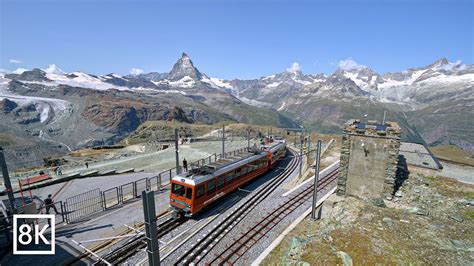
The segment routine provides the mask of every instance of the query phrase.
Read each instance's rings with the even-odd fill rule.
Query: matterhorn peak
[[[192,60],[189,57],[185,52],[183,52],[181,58],[177,60],[168,76],[168,80],[174,81],[179,80],[187,76],[195,80],[201,80],[203,76],[199,71],[198,69],[194,67]]]

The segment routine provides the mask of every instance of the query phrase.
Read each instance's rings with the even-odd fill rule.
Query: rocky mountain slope
[[[245,103],[226,91],[226,87],[216,84],[221,80],[210,78],[196,69],[187,55],[183,54],[170,72],[164,75],[155,74],[131,76],[122,76],[115,74],[100,76],[79,72],[66,73],[55,66],[46,70],[34,69],[18,73],[0,74],[0,127],[4,136],[3,146],[7,146],[12,151],[7,154],[9,161],[25,161],[40,164],[43,155],[62,153],[81,147],[115,143],[127,136],[145,121],[175,121],[187,123],[213,124],[220,121],[240,122],[285,127],[294,127],[299,125],[275,110],[256,107]],[[22,139],[30,139],[37,149],[37,155],[16,152]],[[51,149],[52,144],[56,149]]]
[[[398,121],[403,127],[407,139],[415,141],[426,141],[429,145],[444,144],[454,144],[474,154],[474,121],[468,118],[474,116],[473,102],[474,96],[474,66],[448,62],[445,57],[427,66],[419,68],[412,68],[405,71],[380,75],[366,66],[351,66],[338,69],[330,76],[320,75],[306,75],[298,71],[285,71],[279,74],[252,80],[233,80],[225,82],[232,86],[232,92],[242,98],[251,98],[261,106],[268,103],[276,107],[278,111],[287,114],[311,128],[321,131],[331,133],[340,131],[340,125],[349,118],[355,117],[382,120],[384,111],[388,111],[386,118]]]
[[[340,125],[350,118],[362,118],[382,120],[385,110],[387,120],[396,120],[403,126],[405,138],[416,141],[425,141],[429,144],[453,144],[473,153],[474,145],[473,99],[474,95],[474,66],[448,62],[445,58],[427,66],[394,73],[379,74],[367,67],[357,65],[340,68],[331,75],[306,75],[296,66],[277,74],[252,80],[224,80],[210,77],[197,69],[188,55],[183,53],[168,73],[150,73],[123,76],[112,73],[100,76],[76,71],[68,74],[53,64],[45,70],[35,69],[10,73],[0,73],[0,125],[4,134],[56,146],[58,150],[64,151],[100,143],[114,143],[127,136],[146,120],[173,120],[181,122],[210,124],[220,121],[230,121],[287,127],[298,127],[302,124],[309,128],[322,132],[333,133],[341,132]]]

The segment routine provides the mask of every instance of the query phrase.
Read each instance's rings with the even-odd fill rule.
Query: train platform
[[[51,265],[54,264],[65,264],[73,261],[86,251],[74,242],[78,242],[87,248],[92,248],[102,242],[100,241],[87,242],[91,240],[117,236],[129,226],[133,227],[143,221],[142,198],[136,198],[124,204],[118,205],[113,208],[100,212],[75,222],[68,224],[60,222],[56,224],[56,255],[37,255],[31,256],[6,254],[0,261],[0,265],[28,265],[37,264],[38,260],[43,264]],[[158,214],[166,211],[169,207],[169,187],[165,188],[155,193],[156,214]],[[86,183],[82,182],[74,182],[62,193],[58,194],[58,198],[62,199],[69,193],[76,190],[79,193],[87,188]],[[103,188],[110,186],[116,186],[119,181],[135,179],[141,179],[143,175],[132,174],[134,175],[115,176],[116,180],[112,182],[104,180]],[[40,192],[40,197],[50,193],[54,193],[54,189],[60,188],[57,185],[55,188],[49,187]],[[85,262],[91,263],[95,262],[94,257],[89,257]],[[94,184],[98,186],[100,181],[96,180]],[[59,220],[60,215],[57,215],[57,220]],[[85,179],[77,181],[88,181]]]

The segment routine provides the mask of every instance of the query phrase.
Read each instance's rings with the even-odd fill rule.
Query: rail
[[[63,220],[68,223],[79,221],[84,218],[132,201],[140,197],[143,190],[150,190],[160,192],[169,184],[172,178],[177,172],[175,167],[161,172],[155,175],[107,189],[103,191],[98,188],[67,198],[62,204],[60,208],[64,210]],[[209,156],[189,163],[190,167],[198,167],[208,163],[215,162],[221,158],[223,154],[213,154]],[[242,148],[225,153],[225,157],[248,150],[246,148]]]
[[[178,258],[174,265],[182,265],[196,264],[210,251],[209,247],[217,242],[231,230],[228,229],[233,227],[238,223],[263,200],[265,199],[275,190],[296,170],[301,158],[298,156],[293,156],[297,153],[291,150],[290,151],[293,155],[290,164],[284,171],[274,178],[268,183],[260,188],[254,195],[234,210],[226,217],[209,233],[205,235],[185,253]]]

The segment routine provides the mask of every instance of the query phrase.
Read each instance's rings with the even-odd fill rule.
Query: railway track
[[[120,246],[107,253],[102,259],[114,265],[126,262],[126,261],[140,250],[146,248],[146,242],[144,236],[136,234],[138,236],[133,237],[122,243],[120,243]],[[254,197],[250,200],[255,204],[244,213],[247,213],[261,201],[270,194],[295,170],[296,170],[300,159],[295,152],[290,150],[290,153],[294,156],[284,172],[273,178],[271,182],[259,190],[259,197]],[[186,219],[179,220],[174,218],[166,218],[166,215],[161,215],[157,218],[159,223],[158,228],[159,230],[158,235],[159,239],[173,230],[178,227],[186,221]],[[118,241],[108,241],[107,243],[103,243],[98,248],[91,250],[94,252],[103,251],[118,245]],[[142,231],[145,225],[141,222],[136,230]],[[95,263],[97,265],[105,265],[105,263],[101,260]]]
[[[110,240],[104,241],[99,244],[89,248],[89,250],[97,254],[103,252],[108,249],[113,248],[113,246],[117,245],[120,241],[119,239],[112,239]],[[72,260],[65,263],[63,264],[68,265],[75,265],[83,263],[81,260],[86,258],[90,256],[90,252],[85,252],[80,255],[76,257]],[[144,228],[144,224],[142,221],[135,230],[129,229],[123,231],[119,234],[117,236],[127,235],[131,233],[133,233],[137,231],[142,231]],[[167,218],[171,213],[170,211],[166,211],[161,213],[157,215],[157,220],[161,221],[162,220],[166,220]],[[95,264],[101,263],[100,261]]]
[[[232,244],[228,246],[211,260],[210,265],[222,265],[227,264],[232,265],[244,255],[255,244],[268,234],[268,233],[286,217],[306,202],[312,197],[314,185],[310,185],[299,193],[288,199],[259,220],[255,225],[247,229],[242,235],[237,238],[234,238]],[[318,192],[324,189],[329,185],[333,183],[333,181],[337,179],[338,169],[336,169],[323,178],[318,185]]]
[[[237,207],[214,228],[202,238],[181,256],[177,260],[174,265],[181,265],[197,264],[201,259],[205,257],[210,250],[235,226],[251,211],[262,201],[265,199],[284,182],[286,178],[290,176],[297,168],[301,159],[296,153],[290,149],[290,152],[294,157],[284,171],[258,190],[249,200]]]
[[[138,235],[130,239],[125,243],[103,257],[104,261],[105,260],[113,265],[117,265],[125,262],[129,258],[136,254],[137,251],[146,247],[145,235]],[[158,224],[158,238],[160,238],[167,234],[185,222],[185,219],[180,219],[172,217],[166,219]],[[98,266],[102,264],[102,262],[98,262]]]

